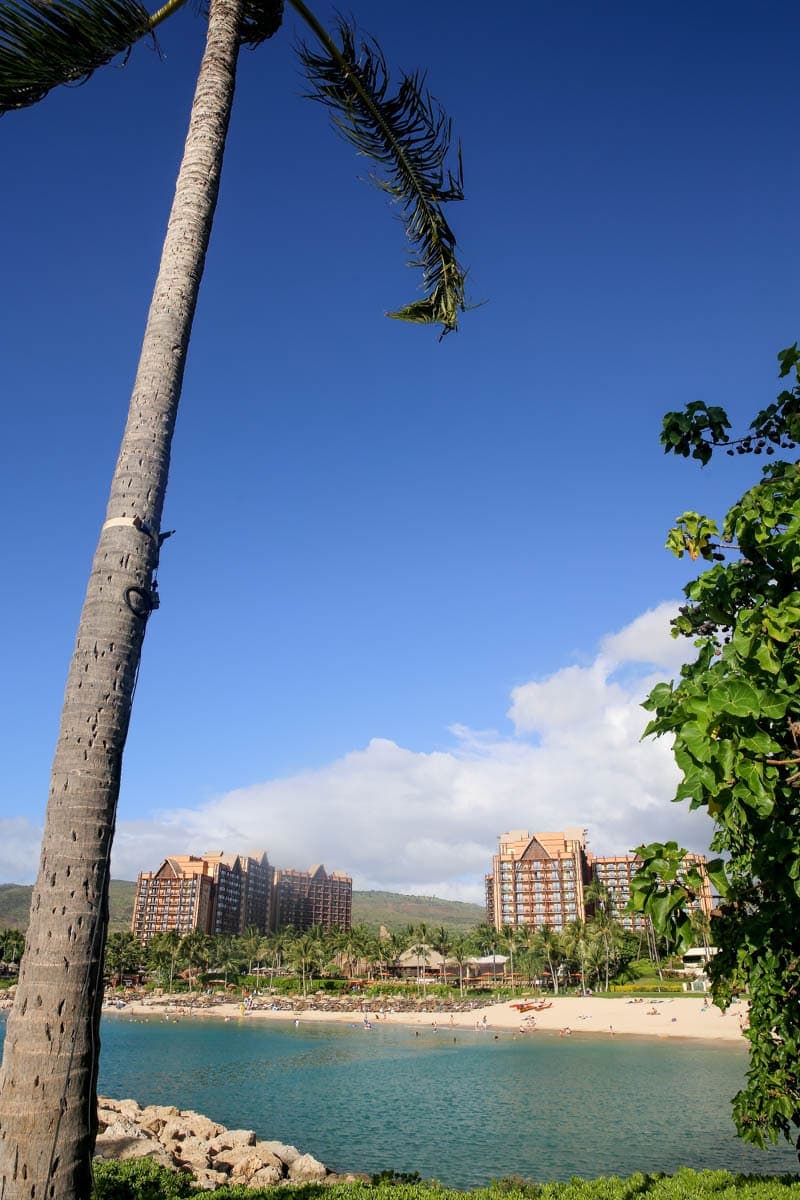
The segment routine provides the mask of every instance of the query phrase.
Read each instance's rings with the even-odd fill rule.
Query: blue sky
[[[303,98],[291,12],[276,39],[243,55],[220,200],[186,374],[164,525],[178,529],[162,555],[162,607],[150,623],[126,757],[114,873],[128,878],[172,851],[266,847],[276,864],[352,870],[356,883],[479,899],[498,832],[588,824],[595,849],[619,850],[668,832],[701,846],[707,831],[668,802],[675,779],[665,747],[638,747],[644,680],[676,667],[665,621],[688,573],[662,550],[667,526],[686,507],[719,512],[749,478],[753,464],[723,461],[703,470],[664,458],[657,441],[662,412],[701,397],[746,420],[777,391],[775,353],[796,339],[796,9],[788,4],[511,5],[491,24],[485,4],[411,1],[407,5],[353,7],[397,67],[428,67],[430,87],[450,111],[464,146],[466,201],[449,209],[478,307],[447,340],[383,316],[417,294],[401,227],[382,196],[360,181],[367,165],[329,131],[325,111]],[[127,61],[0,122],[4,172],[0,249],[7,299],[2,326],[3,490],[7,579],[3,593],[1,880],[32,878],[69,652],[124,418],[202,47],[203,21],[187,10],[159,31],[160,56],[143,44]]]

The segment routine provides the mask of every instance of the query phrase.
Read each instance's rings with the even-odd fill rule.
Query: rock
[[[225,1132],[225,1127],[203,1115],[187,1109],[180,1114],[189,1136],[209,1140]]]
[[[140,1105],[135,1101],[131,1099],[116,1100],[103,1097],[98,1097],[98,1111],[102,1110],[106,1110],[117,1113],[130,1120],[139,1120],[142,1112]]]
[[[310,1154],[304,1154],[295,1159],[289,1167],[288,1176],[291,1181],[300,1183],[321,1181],[327,1174],[327,1168]]]
[[[303,1155],[296,1147],[276,1141],[258,1140],[252,1130],[229,1130],[201,1114],[169,1105],[151,1105],[141,1108],[135,1101],[100,1098],[98,1102],[99,1132],[96,1149],[96,1157],[117,1160],[148,1158],[160,1166],[187,1172],[198,1189],[212,1190],[225,1183],[267,1188],[288,1182],[296,1183],[368,1180],[368,1176],[351,1175],[339,1176],[329,1175],[326,1167],[311,1155]]]
[[[145,1132],[135,1123],[117,1115],[116,1119],[107,1125],[103,1133],[98,1135],[98,1140],[102,1139],[106,1141],[125,1139],[133,1140],[147,1138]]]
[[[259,1153],[273,1155],[289,1166],[300,1156],[300,1152],[296,1147],[284,1144],[278,1141],[260,1141],[256,1143]]]
[[[187,1137],[188,1131],[187,1126],[179,1115],[176,1119],[168,1119],[162,1123],[160,1129],[154,1131],[160,1142],[165,1145],[174,1142],[182,1141]],[[160,1124],[157,1119],[155,1124]],[[150,1128],[146,1124],[144,1128]]]
[[[163,1127],[167,1120],[180,1116],[179,1110],[174,1106],[149,1105],[142,1109],[138,1119],[143,1128],[157,1135]]]
[[[173,1159],[183,1167],[189,1167],[194,1172],[196,1168],[207,1168],[210,1164],[208,1149],[208,1142],[200,1138],[189,1136],[176,1142],[170,1148]]]
[[[112,1159],[119,1161],[147,1158],[159,1165],[173,1170],[175,1165],[170,1156],[160,1144],[151,1138],[140,1136],[107,1139],[98,1137],[95,1149],[95,1156],[99,1158]]]
[[[283,1174],[280,1168],[275,1165],[267,1165],[255,1172],[249,1181],[249,1186],[254,1187],[267,1187],[280,1183],[283,1178]]]
[[[240,1159],[237,1163],[233,1165],[230,1174],[230,1181],[249,1183],[253,1176],[260,1170],[268,1170],[267,1166],[257,1154],[250,1153],[249,1155]],[[278,1178],[282,1177],[282,1172],[278,1171]]]
[[[207,1168],[200,1168],[193,1172],[194,1178],[194,1186],[201,1190],[207,1190],[211,1191],[228,1182],[228,1176],[222,1172]]]
[[[245,1146],[253,1146],[256,1141],[255,1131],[241,1130],[228,1130],[209,1139],[209,1146],[211,1153],[216,1154],[222,1151]]]
[[[215,1168],[232,1172],[241,1163],[256,1159],[259,1166],[264,1165],[264,1160],[254,1153],[254,1146],[236,1146],[222,1150],[213,1156],[213,1164]],[[207,1146],[212,1144],[207,1142]]]

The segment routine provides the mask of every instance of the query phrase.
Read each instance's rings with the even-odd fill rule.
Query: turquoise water
[[[587,1034],[564,1039],[543,1032],[524,1038],[471,1031],[440,1030],[374,1026],[371,1032],[347,1026],[219,1021],[136,1022],[123,1016],[104,1019],[100,1082],[102,1093],[196,1109],[230,1126],[253,1128],[262,1136],[291,1142],[337,1170],[415,1170],[451,1185],[470,1187],[510,1174],[539,1179],[677,1169],[681,1164],[756,1172],[796,1171],[797,1159],[789,1146],[762,1153],[739,1142],[732,1133],[728,1101],[743,1082],[747,1052],[741,1047],[697,1042],[603,1039]]]

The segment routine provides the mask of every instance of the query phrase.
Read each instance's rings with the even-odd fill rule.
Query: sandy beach
[[[391,1012],[391,1005],[376,1008],[365,1000],[365,1012],[329,1011],[314,1008],[311,1000],[302,1011],[273,1010],[267,1007],[244,1009],[239,1001],[221,1003],[207,1008],[189,1005],[186,995],[173,998],[150,999],[129,1002],[119,1011],[121,1015],[178,1020],[185,1016],[231,1021],[268,1021],[354,1024],[367,1020],[374,1025],[382,1023],[442,1029],[451,1027],[489,1033],[534,1036],[539,1032],[557,1033],[569,1036],[587,1033],[602,1035],[740,1041],[747,1014],[746,1003],[739,1001],[723,1014],[700,996],[667,997],[637,1001],[619,997],[552,997],[546,1009],[522,1014],[511,1002],[496,1003],[464,1012]]]

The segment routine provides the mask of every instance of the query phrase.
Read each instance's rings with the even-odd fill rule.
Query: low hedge
[[[684,1167],[673,1176],[637,1173],[627,1178],[605,1177],[593,1180],[573,1179],[567,1182],[536,1183],[514,1178],[501,1180],[469,1192],[444,1187],[434,1181],[417,1181],[412,1176],[383,1171],[372,1183],[280,1185],[274,1188],[249,1189],[242,1186],[223,1185],[214,1192],[214,1200],[800,1200],[800,1176],[736,1176],[725,1171],[695,1171]],[[190,1176],[159,1167],[147,1158],[123,1162],[95,1161],[93,1200],[184,1200],[201,1194],[192,1188]]]

